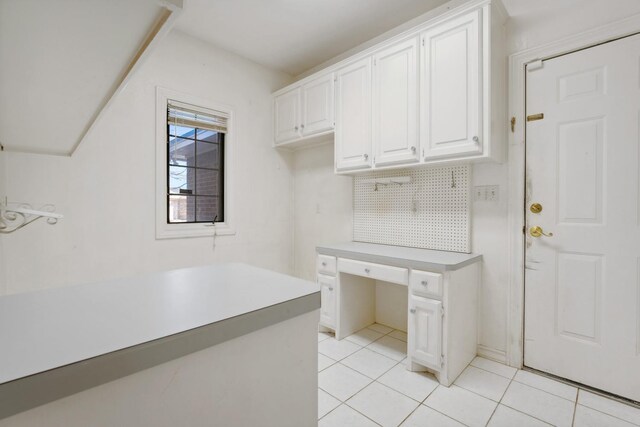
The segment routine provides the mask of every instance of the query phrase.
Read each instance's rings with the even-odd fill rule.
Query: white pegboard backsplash
[[[354,178],[354,241],[470,253],[470,195],[471,169],[468,165],[422,169],[415,169],[384,171],[371,174],[359,175]],[[374,178],[389,178],[401,176],[411,176],[411,183],[399,184],[378,185],[376,192],[374,184],[365,182]]]

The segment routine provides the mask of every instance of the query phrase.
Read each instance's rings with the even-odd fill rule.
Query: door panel
[[[376,150],[375,165],[382,165],[417,162],[419,158],[418,133],[417,82],[417,63],[416,59],[419,40],[415,37],[394,45],[374,55],[373,82],[373,139]]]
[[[336,166],[338,170],[344,170],[370,168],[372,160],[371,141],[371,57],[352,64],[336,72],[336,123],[335,134]]]
[[[542,68],[527,71],[527,115],[543,113],[545,118],[527,123],[526,149],[527,219],[525,287],[525,365],[635,400],[640,400],[640,241],[639,199],[640,189],[639,161],[640,99],[640,36],[634,36],[544,61]],[[530,232],[533,226],[540,226],[545,234],[536,237]],[[529,209],[532,203],[542,204],[542,210],[536,214]]]
[[[326,131],[332,130],[334,119],[333,113],[334,107],[334,78],[332,73],[331,73],[306,84],[302,88],[302,136],[307,136]]]
[[[482,103],[481,94],[482,83],[481,58],[482,35],[481,30],[481,10],[474,12],[423,33],[421,76],[422,93],[421,130],[421,141],[425,150],[425,160],[443,157],[478,154],[482,152],[482,145],[479,139],[482,135],[481,122]]]
[[[603,161],[603,118],[590,118],[590,119],[573,122],[562,123],[558,125],[558,169],[556,173],[559,178],[558,197],[559,221],[565,223],[600,223],[602,219]]]
[[[425,366],[440,370],[442,358],[442,303],[439,301],[418,297],[411,295],[409,299],[408,342],[408,349],[413,361],[421,364]]]
[[[276,143],[288,141],[300,137],[300,119],[299,115],[300,99],[300,89],[298,88],[283,94],[276,97],[274,103],[275,115],[275,139]]]
[[[320,285],[321,295],[321,302],[320,323],[328,327],[335,328],[336,324],[336,300],[337,290],[335,289],[336,279],[333,277],[318,275],[318,284]]]

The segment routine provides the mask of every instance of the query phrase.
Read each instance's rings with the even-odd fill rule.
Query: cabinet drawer
[[[317,272],[321,274],[335,275],[337,270],[336,267],[336,258],[332,256],[324,255],[317,255]]]
[[[366,277],[369,277],[374,279],[406,285],[408,285],[408,269],[390,266],[354,260],[339,258],[338,261],[338,271],[345,273]]]
[[[422,271],[418,270],[412,270],[409,281],[410,291],[413,294],[430,298],[441,299],[443,294],[443,278],[442,274]]]

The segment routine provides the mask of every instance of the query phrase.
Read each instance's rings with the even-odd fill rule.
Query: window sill
[[[157,226],[156,233],[156,239],[188,238],[197,237],[206,237],[230,235],[236,235],[236,230],[227,223],[219,223],[214,226],[210,224],[162,224]]]

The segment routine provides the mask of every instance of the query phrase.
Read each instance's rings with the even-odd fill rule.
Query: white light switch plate
[[[482,201],[497,202],[499,199],[499,185],[486,185],[482,186],[473,186],[473,200],[477,202]]]

